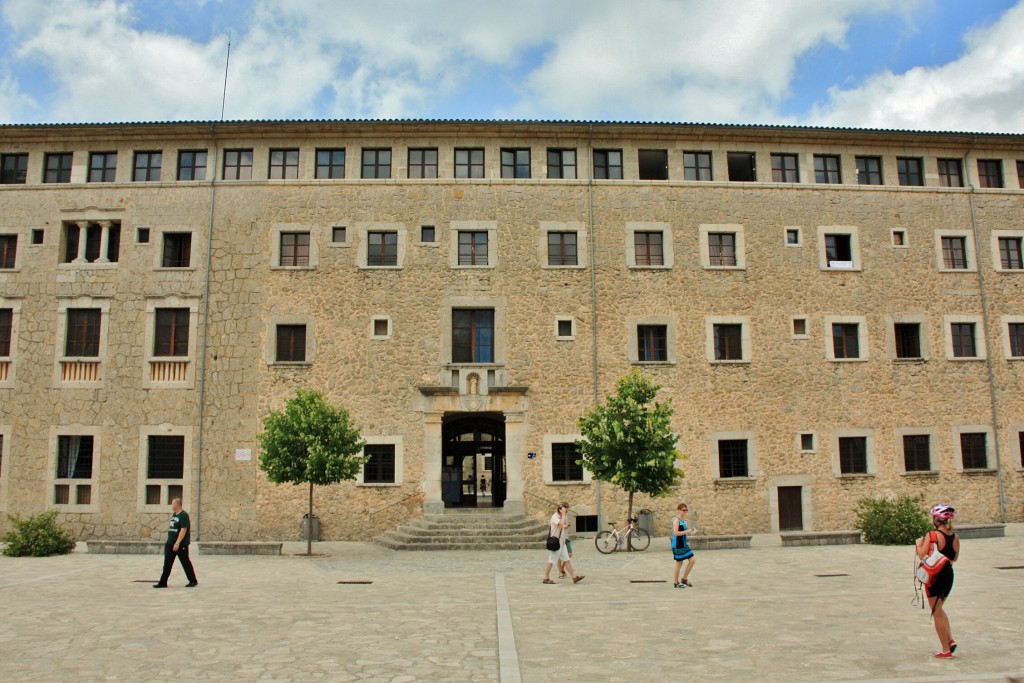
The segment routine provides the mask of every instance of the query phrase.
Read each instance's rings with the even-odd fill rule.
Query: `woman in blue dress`
[[[676,561],[673,584],[675,588],[693,587],[688,578],[695,562],[694,553],[688,542],[688,536],[697,530],[689,527],[685,519],[688,512],[688,506],[684,503],[677,505],[677,514],[673,521],[673,541],[672,546],[674,558]],[[679,575],[684,561],[687,563],[681,580]]]

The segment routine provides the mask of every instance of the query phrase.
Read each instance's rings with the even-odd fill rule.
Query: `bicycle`
[[[638,517],[633,517],[629,519],[627,528],[623,531],[618,530],[614,522],[607,523],[613,528],[599,533],[595,540],[596,549],[603,554],[610,554],[621,548],[630,548],[636,551],[644,551],[650,546],[650,534],[638,526]]]

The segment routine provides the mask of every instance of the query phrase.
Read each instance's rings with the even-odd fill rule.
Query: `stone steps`
[[[374,539],[376,543],[393,550],[505,550],[542,549],[548,530],[547,525],[522,515],[506,515],[489,513],[458,513],[453,514],[426,515]]]

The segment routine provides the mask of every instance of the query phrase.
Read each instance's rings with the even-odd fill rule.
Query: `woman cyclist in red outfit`
[[[955,509],[947,505],[939,504],[932,508],[931,515],[935,530],[934,536],[939,552],[949,560],[926,588],[926,592],[934,621],[936,632],[940,641],[941,649],[933,655],[937,658],[952,658],[957,646],[952,636],[948,617],[944,610],[944,605],[952,589],[954,577],[953,564],[959,557],[959,542],[950,525],[955,515]],[[918,555],[923,558],[931,552],[931,542],[932,532],[918,540],[917,545]]]

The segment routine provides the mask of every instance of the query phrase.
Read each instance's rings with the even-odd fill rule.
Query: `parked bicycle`
[[[603,554],[610,554],[620,549],[631,549],[637,551],[644,551],[650,546],[650,534],[638,526],[638,517],[631,517],[625,530],[617,530],[615,522],[609,522],[611,530],[600,531],[595,540],[597,550]]]

